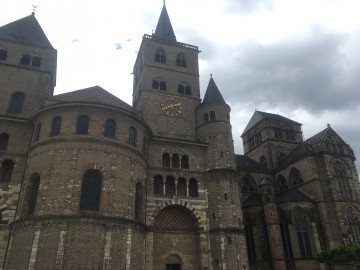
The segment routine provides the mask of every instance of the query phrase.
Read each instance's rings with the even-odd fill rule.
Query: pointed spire
[[[210,103],[213,102],[226,103],[221,94],[212,77],[212,73],[211,76],[205,95],[202,104]]]
[[[34,46],[42,48],[53,49],[53,48],[46,36],[37,20],[33,14],[23,18],[0,27],[0,39],[23,44],[28,45]]]
[[[171,41],[175,41],[176,43],[176,37],[173,30],[167,11],[165,4],[165,0],[164,3],[158,22],[155,32],[153,35],[157,37]]]

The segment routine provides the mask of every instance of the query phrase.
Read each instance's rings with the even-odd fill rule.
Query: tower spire
[[[175,41],[176,43],[176,37],[173,30],[166,8],[165,4],[165,0],[164,0],[164,4],[160,15],[156,29],[154,34],[153,35],[159,38],[165,39],[171,41]]]

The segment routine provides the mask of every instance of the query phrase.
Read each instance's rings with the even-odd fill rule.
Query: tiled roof
[[[241,169],[248,169],[261,170],[266,171],[267,169],[267,168],[248,157],[243,155],[235,155],[236,166],[238,170]]]
[[[28,45],[49,49],[53,49],[53,48],[35,17],[33,14],[28,16],[0,27],[0,39],[7,41],[14,42],[21,44]]]
[[[155,32],[153,35],[159,38],[165,39],[167,40],[176,42],[176,37],[173,30],[167,11],[166,6],[164,5],[161,12]]]
[[[83,102],[98,103],[112,106],[120,108],[131,111],[134,111],[133,107],[128,104],[110,93],[98,86],[87,88],[67,93],[57,95],[53,96],[53,100],[59,101],[70,102]]]
[[[280,122],[285,122],[298,125],[302,125],[301,124],[288,118],[282,116],[277,114],[268,113],[259,111],[255,111],[255,112],[250,120],[242,134],[243,135],[244,134],[253,127],[257,124],[263,120],[272,120]]]
[[[296,189],[291,189],[289,190],[277,195],[276,198],[276,202],[278,203],[291,202],[308,201],[312,202],[312,200],[307,196],[303,193]]]

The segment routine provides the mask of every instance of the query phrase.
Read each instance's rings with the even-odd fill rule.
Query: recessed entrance
[[[166,264],[166,270],[181,270],[181,268],[180,264]]]

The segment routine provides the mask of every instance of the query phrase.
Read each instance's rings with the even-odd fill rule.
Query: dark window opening
[[[350,189],[348,180],[346,175],[346,171],[344,165],[338,161],[337,161],[334,166],[334,169],[337,180],[339,186],[341,198],[344,199],[352,199],[352,194]]]
[[[170,167],[170,154],[168,153],[163,153],[162,158],[162,166],[165,167]]]
[[[40,67],[41,65],[41,58],[39,57],[35,57],[37,56],[33,57],[31,62],[31,66],[36,67]]]
[[[214,111],[211,111],[210,114],[210,122],[216,121],[216,115]]]
[[[31,56],[26,54],[25,55],[24,54],[20,60],[20,64],[25,65],[30,65],[31,61]]]
[[[110,138],[115,138],[116,136],[116,121],[112,119],[107,119],[105,123],[104,136]]]
[[[265,167],[267,167],[267,161],[265,156],[261,156],[260,160],[260,164]]]
[[[36,173],[32,175],[30,179],[30,194],[28,209],[28,213],[29,215],[33,215],[35,212],[36,205],[39,188],[40,182],[40,176]]]
[[[172,157],[172,168],[179,168],[180,166],[180,162],[179,155],[177,154],[173,154]]]
[[[265,220],[264,214],[262,211],[261,213],[258,220],[258,230],[259,234],[260,246],[261,251],[262,259],[266,259],[270,258],[270,252],[269,248],[268,237]]]
[[[301,172],[297,169],[296,168],[292,168],[290,172],[289,178],[290,182],[293,186],[298,185],[304,182],[303,181],[303,180]]]
[[[86,115],[80,115],[78,118],[77,122],[76,133],[77,134],[81,134],[85,135],[88,134],[89,122],[89,117]]]
[[[140,182],[136,184],[135,197],[135,212],[134,214],[135,220],[139,220],[139,221],[143,220],[144,211],[143,200],[143,188],[141,183]]]
[[[312,253],[310,243],[309,233],[306,220],[305,211],[297,206],[294,211],[293,215],[294,219],[294,223],[296,230],[301,257],[311,257]]]
[[[3,61],[7,60],[7,58],[8,54],[6,50],[2,49],[0,49],[0,60]]]
[[[288,186],[287,181],[283,175],[279,175],[277,179],[277,186],[278,192],[282,192],[286,191],[289,187]]]
[[[154,178],[154,194],[157,194],[162,195],[164,193],[163,190],[164,185],[163,184],[163,177],[159,175],[156,175]]]
[[[137,129],[136,131],[135,127],[130,127],[129,132],[129,144],[133,146],[136,146],[137,136]]]
[[[224,193],[224,200],[228,200],[228,194],[226,193]]]
[[[347,237],[351,237],[353,241],[354,242],[355,242],[359,241],[360,235],[360,228],[358,220],[354,207],[350,206],[348,206],[346,210],[346,218],[348,229],[346,235]]]
[[[10,136],[6,133],[0,133],[0,150],[6,150],[8,145],[9,137]]]
[[[216,219],[216,215],[217,214],[213,213],[212,214],[213,221],[217,220]]]
[[[241,191],[244,192],[253,192],[257,190],[255,182],[253,178],[249,175],[246,176],[245,175],[242,181]]]
[[[61,117],[58,116],[54,118],[52,123],[51,136],[56,136],[60,135],[61,125],[62,120]]]
[[[164,63],[165,65],[166,61],[166,57],[165,53],[162,49],[158,49],[155,55],[155,61],[159,63]]]
[[[3,182],[10,182],[11,180],[12,175],[14,166],[14,162],[13,161],[8,159],[9,160],[4,160],[1,165],[0,170],[0,181]]]
[[[25,97],[24,93],[20,92],[17,92],[12,95],[12,96],[10,104],[8,111],[10,113],[21,113],[22,111],[24,101]]]
[[[172,176],[168,176],[166,179],[166,184],[165,182],[166,188],[166,195],[175,195],[175,181],[173,177]]]
[[[178,85],[178,93],[183,94],[184,94],[185,90],[184,85]]]
[[[159,82],[157,80],[153,80],[152,84],[152,88],[155,89],[159,89]]]
[[[191,87],[189,86],[185,86],[185,94],[187,95],[191,95]]]
[[[98,171],[94,170],[88,170],[85,174],[83,178],[81,191],[80,206],[80,210],[99,211],[102,182],[102,177],[100,173]]]
[[[180,178],[178,179],[177,188],[177,195],[180,196],[186,196],[186,182],[185,178]]]
[[[38,124],[37,124],[34,135],[34,142],[37,142],[38,141],[40,137],[41,127],[41,123],[40,123]]]
[[[232,244],[233,242],[232,237],[230,236],[228,236],[227,239],[228,244]]]
[[[283,242],[283,247],[285,255],[285,258],[293,258],[293,253],[292,248],[290,235],[289,230],[289,222],[285,212],[281,209],[279,209],[280,226],[281,234]]]
[[[166,82],[164,81],[160,81],[160,90],[165,91],[167,89],[166,84]]]
[[[180,53],[180,55],[179,53],[176,59],[176,65],[180,67],[185,67],[186,69],[187,65],[187,62],[184,54]]]
[[[194,179],[190,179],[189,184],[189,196],[192,197],[197,197],[198,195],[198,184],[196,180]]]
[[[203,118],[205,123],[209,122],[209,117],[208,113],[204,113]]]
[[[181,168],[184,169],[189,169],[189,157],[187,155],[183,155],[181,159]]]
[[[244,212],[244,225],[246,240],[248,255],[249,257],[249,261],[252,262],[256,261],[256,255],[254,238],[253,231],[253,226],[251,222],[251,218],[249,213],[248,212]]]

